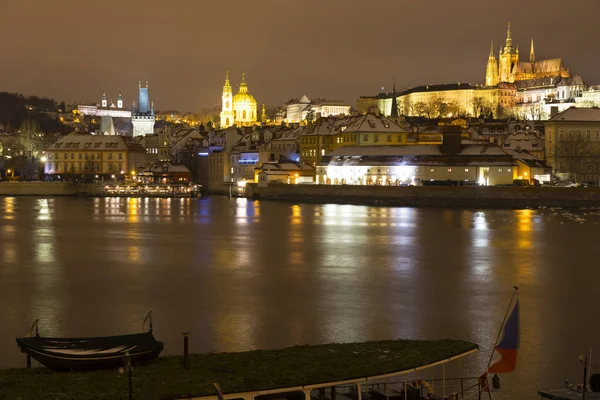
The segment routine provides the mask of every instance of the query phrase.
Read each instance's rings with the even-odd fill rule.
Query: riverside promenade
[[[188,185],[158,185],[154,184],[144,185],[127,185],[101,182],[97,183],[53,182],[0,182],[0,196],[70,196],[121,197],[192,197],[198,194],[198,189]]]
[[[303,202],[399,206],[420,207],[502,208],[514,209],[548,207],[579,208],[589,208],[600,207],[600,188],[593,188],[493,186],[468,186],[464,187],[444,186],[411,186],[407,187],[389,186],[329,185],[295,185],[271,183],[266,186],[251,184],[246,185],[246,197],[263,200],[271,200]]]

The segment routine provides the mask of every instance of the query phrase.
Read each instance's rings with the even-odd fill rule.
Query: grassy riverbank
[[[299,346],[276,350],[260,350],[236,353],[213,353],[190,356],[190,372],[183,369],[181,356],[160,357],[156,362],[135,368],[133,375],[134,399],[171,399],[197,396],[214,395],[211,383],[218,381],[224,393],[232,393],[298,386],[385,374],[426,365],[464,353],[477,348],[475,344],[463,341],[446,340],[434,341],[415,341],[392,340],[347,344],[332,344],[312,346]],[[114,371],[61,373],[42,368],[14,369],[0,371],[0,399],[20,399],[53,400],[72,399],[85,400],[126,398],[128,387],[127,376]]]

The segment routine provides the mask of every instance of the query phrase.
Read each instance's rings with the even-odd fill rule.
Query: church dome
[[[235,104],[241,104],[243,103],[255,105],[257,104],[257,102],[253,96],[251,94],[247,93],[237,93],[233,98],[234,105]]]
[[[234,104],[245,104],[256,105],[257,103],[255,99],[248,91],[248,87],[245,80],[245,74],[242,74],[242,81],[240,85],[238,93],[233,97]]]

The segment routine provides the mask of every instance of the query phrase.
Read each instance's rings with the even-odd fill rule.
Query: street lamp
[[[14,178],[14,170],[8,169],[7,170],[7,177],[9,173],[10,175],[11,173],[11,177]]]

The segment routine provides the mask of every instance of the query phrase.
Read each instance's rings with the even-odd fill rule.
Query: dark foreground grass
[[[463,341],[446,340],[434,341],[415,341],[392,340],[345,344],[332,344],[312,346],[298,346],[277,350],[260,350],[236,353],[211,353],[190,356],[191,371],[186,371],[182,365],[182,356],[162,357],[150,364],[133,368],[134,399],[171,399],[214,394],[210,383],[218,381],[224,393],[230,393],[281,388],[372,376],[404,370],[433,363],[477,348],[475,344]],[[56,372],[43,368],[15,369],[0,371],[0,399],[11,399],[62,400],[69,399],[86,400],[127,398],[128,388],[127,376],[116,371],[105,371],[66,373]]]

